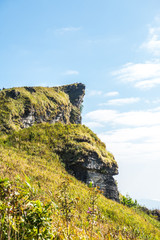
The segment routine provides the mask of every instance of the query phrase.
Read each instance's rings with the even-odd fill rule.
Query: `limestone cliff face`
[[[66,165],[66,169],[78,179],[86,183],[93,182],[94,185],[100,187],[106,197],[118,201],[119,199],[119,195],[116,183],[113,177],[114,175],[118,174],[118,167],[113,155],[108,152],[105,146],[92,131],[81,124],[81,111],[83,99],[85,92],[85,85],[78,83],[59,87],[46,88],[42,87],[28,87],[8,89],[0,91],[0,129],[1,133],[10,133],[16,130],[30,127],[35,124],[39,123],[36,127],[36,129],[44,127],[40,123],[48,123],[52,125],[51,139],[52,145],[50,149],[57,153]],[[60,124],[58,126],[56,122]]]

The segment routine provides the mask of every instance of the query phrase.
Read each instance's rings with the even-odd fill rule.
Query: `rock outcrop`
[[[105,144],[101,142],[99,138],[89,129],[81,124],[81,111],[85,89],[85,85],[79,83],[58,87],[47,88],[41,87],[28,87],[7,89],[0,91],[0,127],[1,133],[10,133],[16,130],[30,127],[35,124],[39,123],[34,130],[34,136],[36,131],[42,132],[39,128],[44,128],[43,123],[49,123],[52,127],[51,138],[50,142],[53,144],[48,143],[49,148],[53,150],[57,154],[58,154],[65,164],[67,170],[78,179],[86,183],[93,182],[93,185],[100,187],[106,197],[114,200],[119,201],[119,195],[116,183],[113,177],[114,175],[118,174],[118,167],[113,155],[106,150]],[[50,126],[46,133],[50,132]],[[30,141],[30,136],[27,137]]]
[[[102,160],[95,152],[91,152],[86,158],[84,155],[83,161],[81,161],[76,164],[70,165],[68,166],[69,170],[72,170],[76,178],[88,184],[88,186],[91,181],[94,187],[95,186],[99,186],[104,195],[108,198],[117,201],[119,201],[119,193],[118,191],[116,182],[113,176],[118,174],[118,169],[117,164],[113,163],[109,166],[104,162]]]
[[[83,99],[85,92],[85,85],[78,83],[59,87],[46,88],[42,87],[26,87],[9,89],[5,89],[0,92],[0,130],[4,132],[10,132],[13,130],[18,130],[22,128],[30,127],[35,123],[49,122],[50,123],[61,122],[66,124],[71,123],[81,124],[81,110]]]
[[[80,124],[82,119],[81,116],[81,112],[82,108],[83,98],[85,94],[85,85],[81,83],[77,84],[71,85],[68,85],[60,87],[60,90],[66,92],[64,93],[68,94],[70,101],[72,105],[71,113],[70,118],[70,122],[73,123]]]

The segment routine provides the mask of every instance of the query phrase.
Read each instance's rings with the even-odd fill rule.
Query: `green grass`
[[[72,156],[71,153],[75,156],[75,160],[78,161],[80,156],[89,154],[91,151],[95,151],[100,158],[109,166],[116,164],[113,156],[105,150],[105,146],[91,130],[84,126],[71,124],[67,125],[56,123],[55,125],[45,124],[38,124],[27,129],[21,130],[10,135],[1,137],[0,143],[0,172],[1,178],[8,178],[14,183],[18,174],[22,182],[25,181],[25,176],[28,176],[31,180],[32,185],[36,188],[40,189],[36,198],[42,201],[52,201],[59,206],[59,194],[62,192],[61,187],[63,182],[68,182],[68,197],[72,200],[76,200],[76,205],[72,212],[73,216],[69,224],[69,231],[73,239],[91,239],[91,223],[87,212],[89,207],[91,207],[91,201],[92,191],[84,183],[80,182],[66,172],[63,161],[67,155]],[[98,198],[95,203],[97,211],[93,228],[92,239],[152,239],[156,240],[160,239],[160,222],[140,211],[126,207],[114,201],[107,199],[102,195],[98,193]],[[54,233],[54,239],[68,239],[64,237],[65,222],[59,207],[53,211],[52,218],[52,228]],[[65,151],[68,151],[66,155]]]
[[[112,165],[116,166],[116,170],[118,168],[117,164],[112,154],[106,150],[105,144],[88,128],[84,125],[76,124],[68,124],[56,123],[53,125],[45,123],[37,124],[29,128],[25,129],[15,132],[6,139],[6,144],[15,146],[25,150],[30,154],[36,154],[41,152],[42,156],[44,152],[51,151],[58,154],[62,158],[64,162],[79,161],[84,161],[84,157],[89,155],[91,153],[95,153],[108,167],[112,167]]]

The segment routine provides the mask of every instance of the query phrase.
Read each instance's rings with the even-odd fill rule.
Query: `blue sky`
[[[160,199],[160,191],[158,187],[160,180],[159,170],[160,166],[160,49],[160,0],[136,0],[132,1],[122,0],[107,1],[85,0],[54,0],[13,0],[0,0],[0,88],[8,88],[18,86],[53,86],[81,82],[86,85],[86,93],[83,112],[83,123],[90,127],[106,144],[108,150],[114,154],[119,166],[119,174],[117,178],[119,185],[119,190],[124,194],[128,193],[135,198],[143,198]]]

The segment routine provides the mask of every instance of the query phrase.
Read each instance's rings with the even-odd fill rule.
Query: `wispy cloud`
[[[109,105],[114,105],[118,106],[122,105],[135,103],[140,101],[140,98],[135,98],[131,97],[133,98],[126,98],[112,99],[108,101],[106,103],[98,104],[102,106]]]
[[[79,75],[79,72],[75,70],[67,70],[67,71],[62,74],[64,75]]]
[[[158,61],[153,61],[155,62],[136,63],[128,63],[122,66],[119,70],[112,72],[112,75],[118,77],[116,78],[124,82],[129,82],[133,83],[134,86],[141,89],[149,89],[155,87],[155,86],[160,84],[160,62]]]
[[[96,96],[104,94],[101,92],[103,91],[95,90],[89,90],[88,92],[88,96]]]
[[[99,123],[103,123],[112,122],[117,116],[117,111],[113,110],[96,110],[91,112],[90,112],[85,115],[85,119],[89,120],[90,121],[98,122]]]
[[[131,142],[137,140],[137,141],[142,140],[146,143],[153,142],[157,142],[157,140],[160,141],[160,137],[159,135],[160,129],[160,125],[158,126],[153,126],[149,128],[148,127],[144,127],[126,128],[118,129],[111,131],[106,132],[104,135],[109,143],[109,141],[114,142]]]
[[[160,54],[160,27],[150,27],[149,30],[149,34],[148,38],[141,46],[141,48],[147,49],[149,52],[156,56],[159,56]]]
[[[135,86],[136,87],[142,89],[148,89],[153,88],[160,84],[160,78],[158,78],[160,77],[148,80],[141,81],[136,83]]]
[[[56,29],[56,33],[59,34],[63,35],[63,34],[71,32],[76,32],[82,29],[80,28],[82,27],[63,27],[65,28]]]
[[[120,92],[115,91],[104,93],[103,91],[99,90],[88,90],[87,92],[88,96],[95,96],[110,97],[114,97],[120,94],[118,93]]]
[[[150,53],[151,53],[154,60],[135,63],[130,62],[120,67],[120,69],[116,71],[112,72],[112,75],[117,77],[116,78],[126,83],[131,83],[135,87],[141,89],[150,89],[155,87],[160,84],[160,62],[158,58],[156,57],[160,56],[160,19],[158,16],[155,20],[154,27],[153,25],[148,27],[148,36],[147,38],[140,46],[141,49],[145,50],[145,53],[149,52]]]
[[[155,161],[159,160],[160,152],[159,143],[160,145],[160,134],[159,136],[160,129],[160,125],[157,126],[153,126],[149,128],[147,127],[124,128],[106,132],[99,134],[99,136],[106,144],[108,149],[114,153],[114,155],[119,157],[119,160],[128,162],[128,161],[132,162],[131,161],[140,163],[141,161],[145,161],[145,165],[151,161]]]
[[[113,92],[109,92],[104,95],[104,96],[109,97],[113,97],[119,95],[119,92],[115,91],[111,91]]]
[[[90,121],[92,121],[100,123],[108,123],[115,126],[122,126],[141,127],[148,127],[156,125],[159,125],[160,121],[160,113],[159,109],[155,110],[157,109],[142,111],[135,111],[121,112],[114,110],[109,110],[103,109],[105,110],[97,110],[90,112],[85,115],[85,118],[89,120]]]

